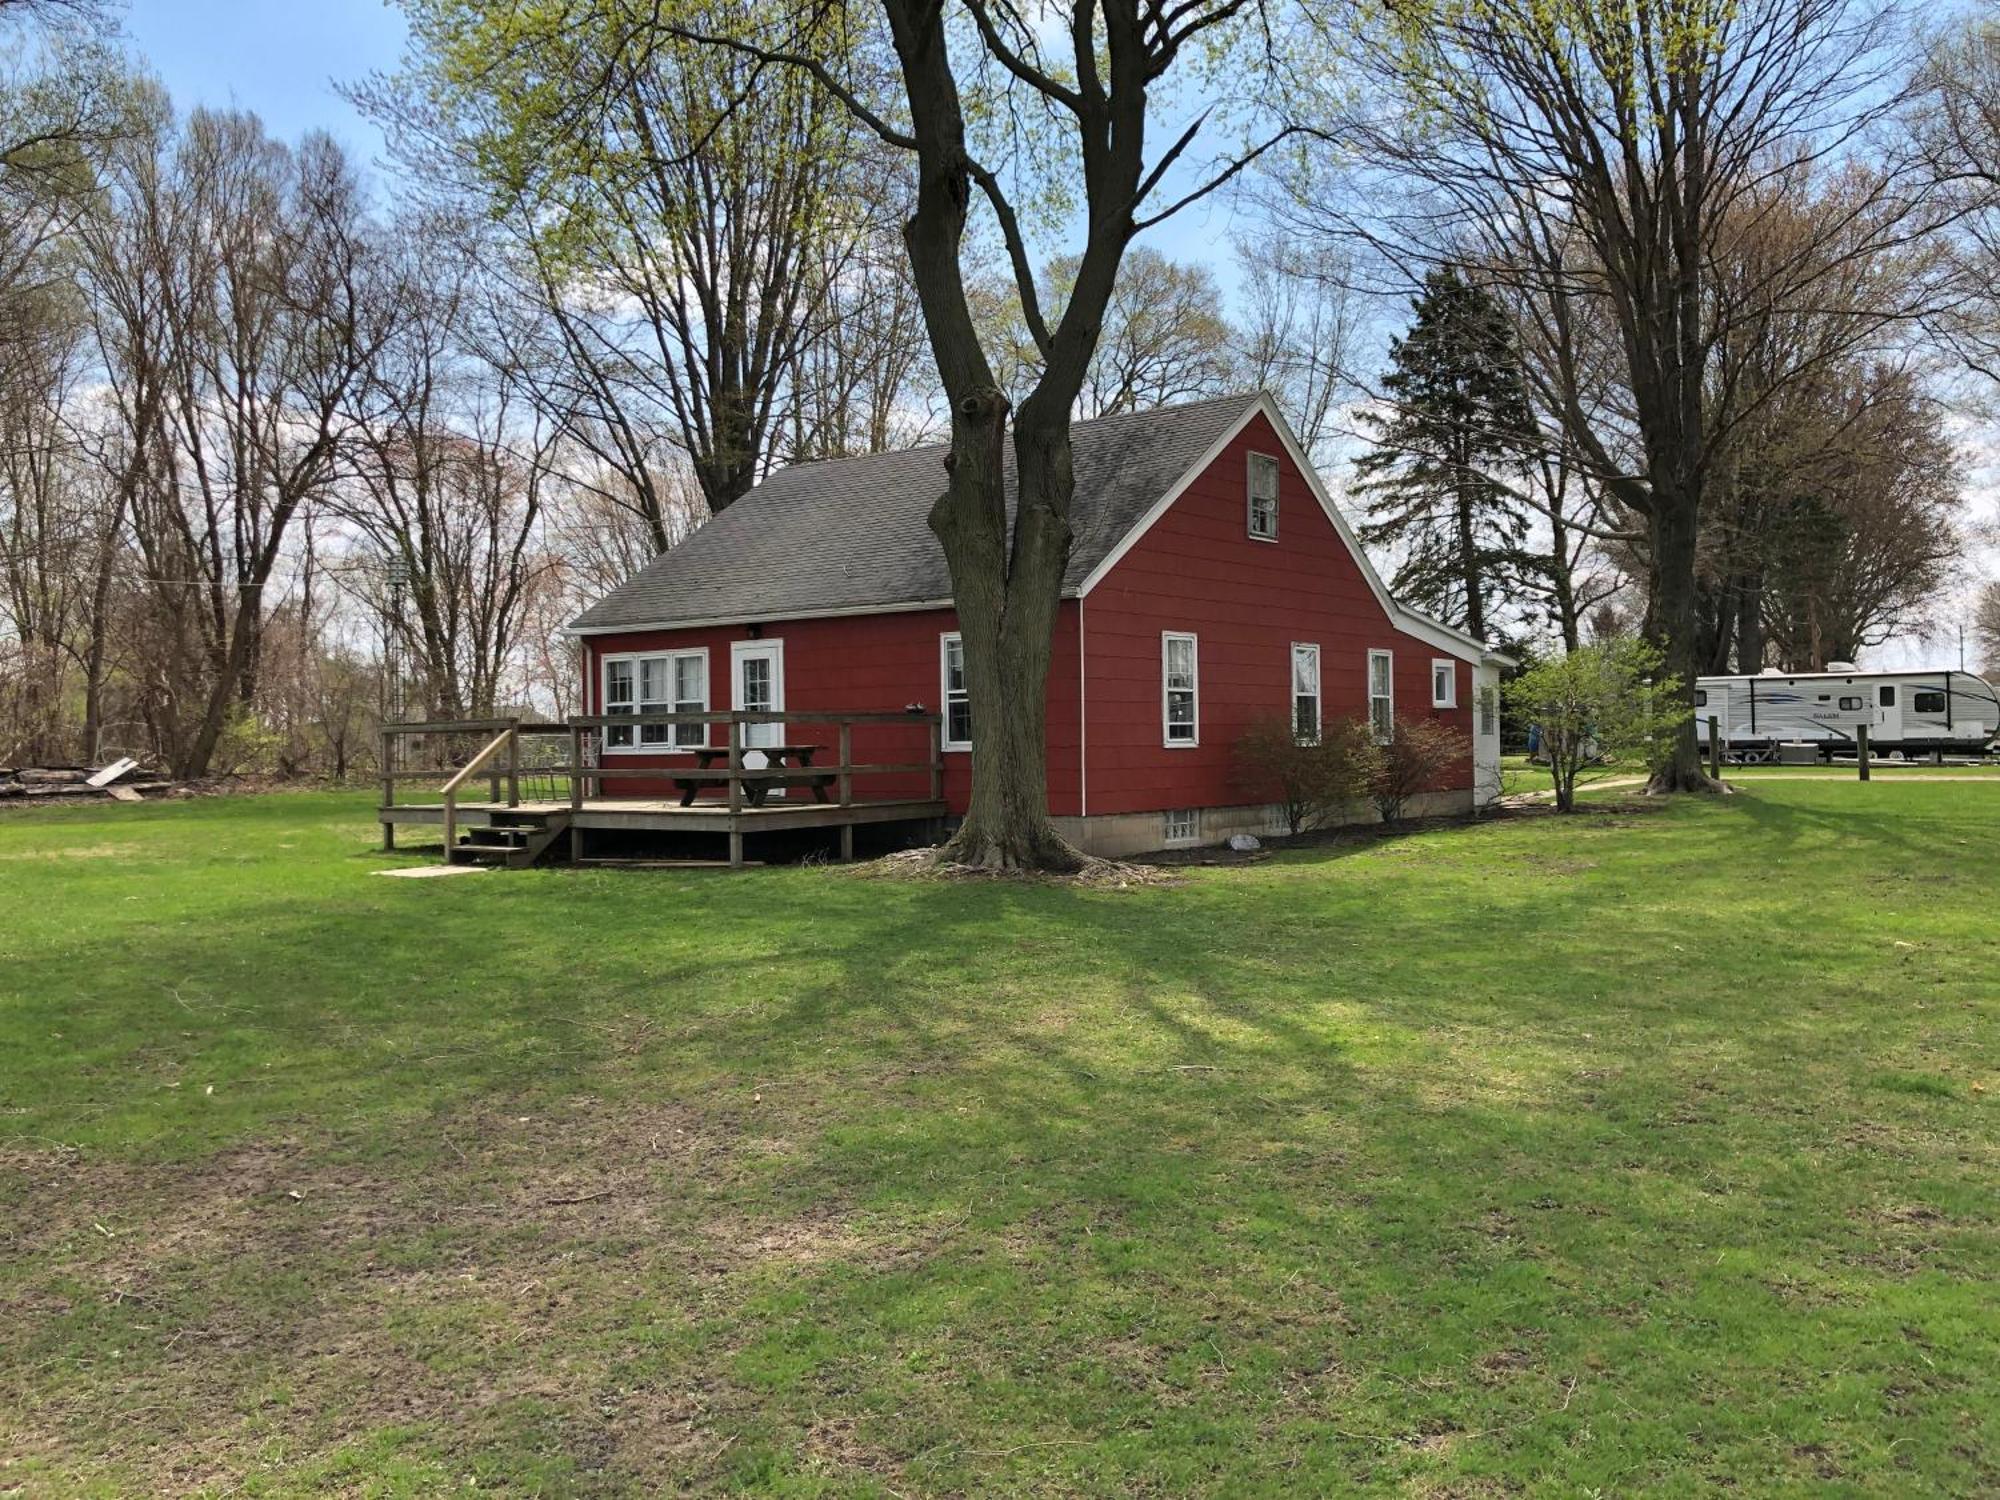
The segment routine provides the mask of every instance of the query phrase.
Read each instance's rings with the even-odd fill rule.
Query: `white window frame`
[[[604,717],[613,717],[609,689],[612,665],[625,662],[632,666],[633,697],[631,701],[635,714],[647,712],[647,701],[642,696],[645,661],[664,661],[670,693],[678,684],[678,662],[684,659],[700,659],[703,689],[700,708],[690,712],[710,712],[713,701],[713,684],[707,647],[670,650],[606,653],[600,657],[599,704]],[[628,744],[613,744],[612,737],[620,726],[605,726],[602,739],[602,752],[616,755],[637,754],[668,755],[684,753],[709,746],[709,727],[706,723],[653,726],[669,732],[669,741],[646,743],[642,740],[645,726],[622,726],[639,730]],[[675,698],[659,700],[666,712],[675,712]]]
[[[972,745],[971,738],[955,739],[951,737],[951,705],[955,697],[965,702],[968,727],[970,719],[969,681],[955,695],[950,686],[950,648],[955,642],[961,651],[961,675],[963,675],[963,641],[961,632],[943,632],[939,640],[940,701],[942,748],[947,751],[971,751]]]
[[[1251,540],[1275,543],[1279,538],[1279,500],[1280,464],[1276,455],[1250,451],[1246,456],[1246,531]],[[1255,477],[1260,462],[1268,464],[1271,478],[1271,492],[1269,498],[1269,531],[1263,531],[1258,528],[1258,500]]]
[[[1163,631],[1161,637],[1161,700],[1163,745],[1170,749],[1198,748],[1200,737],[1200,677],[1198,636],[1190,632]],[[1192,702],[1191,733],[1187,738],[1175,738],[1170,710],[1173,690],[1169,684],[1170,642],[1186,641],[1190,649],[1190,693]]]
[[[1386,744],[1393,740],[1394,710],[1394,653],[1385,649],[1370,649],[1367,654],[1367,663],[1365,685],[1371,729],[1378,743]],[[1375,692],[1375,664],[1378,659],[1386,663],[1385,676],[1387,691],[1381,695]],[[1378,699],[1387,705],[1386,722],[1388,726],[1386,731],[1377,725],[1375,717],[1375,704]]]
[[[1162,813],[1162,847],[1180,847],[1199,843],[1201,838],[1200,825],[1200,810],[1196,808],[1167,810]],[[1184,820],[1185,832],[1175,832],[1177,820]]]
[[[1322,668],[1322,654],[1318,643],[1293,642],[1290,649],[1289,664],[1289,715],[1295,742],[1303,745],[1319,743],[1323,733],[1324,682]],[[1313,717],[1309,734],[1302,734],[1300,728],[1299,701],[1302,696],[1298,683],[1298,668],[1301,655],[1310,655],[1313,665]]]
[[[1451,658],[1433,658],[1431,663],[1432,679],[1432,707],[1437,708],[1457,708],[1457,698],[1456,694],[1458,673],[1456,660]],[[1439,668],[1445,669],[1447,690],[1444,697],[1437,695]]]

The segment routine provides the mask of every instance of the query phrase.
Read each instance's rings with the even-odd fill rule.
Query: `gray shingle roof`
[[[928,513],[944,486],[944,445],[799,465],[775,473],[676,548],[659,557],[576,619],[571,628],[585,630],[773,617],[949,599],[951,588],[942,552],[927,524]],[[1253,393],[1079,422],[1072,430],[1076,488],[1070,520],[1076,536],[1063,587],[1071,593],[1166,491],[1260,398]],[[1011,447],[1007,464],[1010,509],[1014,501]]]

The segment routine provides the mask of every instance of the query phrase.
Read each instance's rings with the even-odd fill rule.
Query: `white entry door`
[[[733,699],[737,711],[778,712],[784,709],[783,644],[781,640],[738,641],[732,645]],[[784,744],[784,725],[772,722],[744,726],[742,742],[746,748]]]

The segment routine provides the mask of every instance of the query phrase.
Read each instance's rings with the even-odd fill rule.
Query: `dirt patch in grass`
[[[1073,886],[1090,889],[1121,889],[1178,884],[1177,878],[1150,861],[1135,863],[1087,857],[1081,867],[1072,873],[1040,872],[999,872],[943,861],[937,848],[899,851],[856,866],[851,873],[856,878],[926,881],[1014,881]]]
[[[685,1107],[619,1107],[591,1102],[545,1118],[487,1115],[436,1122],[424,1134],[444,1147],[425,1168],[347,1159],[288,1141],[225,1151],[195,1164],[142,1165],[64,1148],[0,1152],[11,1195],[2,1245],[10,1264],[36,1268],[0,1293],[10,1328],[29,1347],[62,1348],[85,1322],[101,1325],[99,1358],[124,1365],[117,1410],[106,1410],[98,1383],[57,1379],[0,1394],[0,1436],[28,1451],[84,1453],[179,1492],[243,1475],[275,1440],[322,1450],[406,1423],[469,1436],[504,1418],[481,1416],[510,1403],[554,1414],[604,1465],[670,1488],[714,1464],[725,1446],[706,1424],[701,1394],[608,1377],[602,1365],[572,1356],[608,1318],[655,1299],[670,1313],[739,1302],[752,1286],[825,1274],[841,1264],[876,1270],[919,1262],[942,1237],[898,1232],[828,1197],[753,1214],[720,1208],[762,1157],[771,1121]],[[829,1466],[878,1474],[894,1467],[835,1422],[820,1435]],[[284,1399],[272,1406],[259,1395],[281,1370]]]

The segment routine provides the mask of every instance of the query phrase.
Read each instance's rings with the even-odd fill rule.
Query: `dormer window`
[[[1278,486],[1279,464],[1275,456],[1251,452],[1247,462],[1247,527],[1249,536],[1254,539],[1276,541],[1278,533]]]

